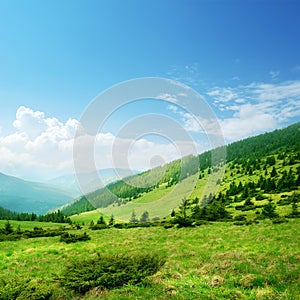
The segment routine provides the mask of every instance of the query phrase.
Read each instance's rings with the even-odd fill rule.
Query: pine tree
[[[138,223],[138,219],[137,219],[135,211],[133,209],[131,217],[129,221],[131,223]]]
[[[272,178],[275,177],[277,174],[277,172],[274,166],[273,167],[270,175]]]
[[[278,217],[278,215],[275,211],[276,207],[274,203],[273,203],[271,199],[270,198],[268,204],[263,207],[262,211],[262,215],[267,218],[273,218]]]
[[[13,233],[13,228],[9,221],[8,220],[5,224],[4,229],[5,234],[9,234]]]
[[[111,226],[113,226],[115,221],[113,214],[112,214],[109,221],[108,225]]]
[[[140,218],[140,222],[149,222],[149,215],[148,211],[145,211]]]
[[[247,198],[245,201],[244,206],[254,206],[254,204],[251,200],[251,198]]]
[[[102,224],[106,225],[106,223],[103,216],[101,215],[97,222],[97,224]]]
[[[188,213],[189,211],[190,213],[190,204],[188,200],[184,197],[182,200],[181,204],[179,207],[178,211],[175,216],[175,221],[180,227],[184,227],[191,226],[192,224],[192,220]]]

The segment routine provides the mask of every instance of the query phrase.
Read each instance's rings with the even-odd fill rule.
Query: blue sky
[[[267,1],[182,0],[104,1],[32,1],[2,1],[0,3],[0,142],[1,152],[0,171],[24,177],[33,162],[21,168],[22,162],[14,158],[23,149],[27,156],[21,159],[36,160],[43,164],[48,154],[40,149],[37,138],[43,135],[44,129],[53,132],[56,127],[64,133],[76,123],[91,100],[104,90],[122,81],[142,77],[163,77],[183,82],[201,94],[211,106],[220,122],[227,142],[285,126],[300,120],[299,104],[300,96],[300,2],[279,0]],[[117,124],[147,111],[171,115],[180,122],[187,124],[188,116],[170,110],[167,106],[145,103],[143,107],[128,108],[105,128],[105,133],[115,137]],[[49,172],[54,176],[53,166],[46,164],[43,176]],[[38,124],[43,126],[35,134],[27,133]],[[69,134],[64,143],[71,143]],[[35,171],[34,179],[42,175]],[[198,130],[190,130],[194,137]],[[61,167],[61,174],[69,169]]]

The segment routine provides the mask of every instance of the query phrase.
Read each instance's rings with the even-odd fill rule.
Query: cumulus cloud
[[[277,127],[277,122],[273,115],[266,112],[258,105],[245,104],[245,105],[231,107],[231,109],[235,111],[232,118],[220,120],[220,123],[227,141],[232,141],[240,139],[256,134],[271,130]]]
[[[76,156],[73,152],[76,131],[80,125],[78,120],[72,119],[62,122],[55,118],[47,118],[43,112],[33,110],[27,107],[21,106],[16,113],[16,118],[13,124],[15,132],[6,136],[0,137],[0,172],[33,180],[42,180],[72,172],[74,171],[73,153]],[[117,137],[110,133],[98,133],[95,137],[82,133],[77,138],[77,144],[86,155],[79,158],[82,165],[81,170],[86,172],[95,171],[90,169],[91,164],[89,164],[91,158],[98,169],[109,168],[124,168],[128,167],[138,170],[151,168],[151,159],[155,156],[161,158],[161,162],[167,163],[184,155],[195,153],[193,145],[184,142],[176,141],[168,143],[151,142],[145,138],[141,138],[136,140]],[[112,149],[116,144],[124,145],[123,150],[117,153],[118,160],[114,159]],[[92,143],[94,151],[91,155],[88,151],[88,146]],[[124,146],[131,145],[128,149]],[[178,148],[179,143],[183,144]]]
[[[55,118],[46,118],[43,112],[33,110],[21,105],[16,112],[16,118],[12,125],[15,127],[16,132],[6,136],[0,137],[0,147],[1,151],[0,168],[2,172],[31,179],[36,179],[47,175],[49,176],[62,173],[72,168],[72,150],[74,134],[78,124],[78,120],[70,119],[64,124]]]

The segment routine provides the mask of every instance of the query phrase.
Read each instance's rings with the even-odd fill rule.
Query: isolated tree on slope
[[[148,211],[145,211],[140,218],[140,222],[149,222],[149,215]]]
[[[131,223],[138,223],[138,219],[137,219],[135,211],[133,209],[131,217],[129,221]]]

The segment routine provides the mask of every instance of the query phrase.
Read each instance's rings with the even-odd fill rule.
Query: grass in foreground
[[[165,229],[161,227],[137,228],[124,230],[112,229],[96,231],[90,231],[86,228],[77,232],[87,231],[91,237],[90,241],[71,244],[60,243],[59,237],[39,238],[9,242],[1,242],[0,255],[0,285],[8,281],[18,282],[30,278],[32,284],[44,290],[49,296],[49,289],[52,295],[50,299],[108,299],[294,299],[299,299],[300,290],[299,281],[300,277],[299,266],[300,259],[299,238],[300,219],[292,219],[288,223],[274,224],[267,220],[260,223],[247,226],[236,226],[231,223],[216,223],[195,228]],[[134,255],[151,253],[155,252],[166,258],[166,263],[160,271],[139,285],[126,285],[118,289],[106,290],[95,288],[82,296],[60,286],[59,279],[65,267],[69,261],[97,257],[98,253],[105,255],[116,254],[130,254]]]

